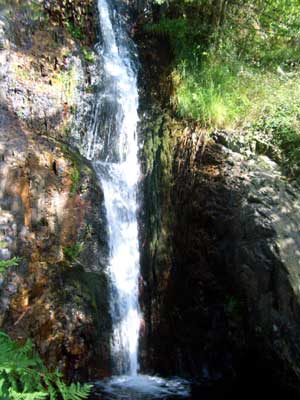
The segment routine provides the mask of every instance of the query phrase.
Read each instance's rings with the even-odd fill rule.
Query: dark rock
[[[166,42],[159,43],[151,35],[140,30],[137,35],[140,45],[142,68],[140,83],[141,140],[143,147],[141,154],[142,170],[140,224],[142,279],[140,299],[144,317],[144,321],[140,344],[140,359],[143,371],[192,377],[203,383],[210,385],[231,388],[234,382],[261,382],[261,373],[265,378],[266,389],[274,381],[284,389],[298,390],[300,381],[299,358],[300,317],[299,312],[299,274],[300,252],[299,186],[289,183],[281,173],[279,167],[266,156],[256,156],[257,144],[249,133],[232,135],[225,132],[215,132],[214,140],[206,138],[196,125],[175,122],[168,104],[170,89],[167,79],[169,61],[159,55]],[[147,49],[152,46],[157,49],[155,63],[147,53]]]
[[[299,387],[299,338],[300,320],[298,295],[300,254],[299,188],[293,188],[281,174],[278,166],[263,155],[250,160],[219,145],[209,143],[205,150],[193,148],[192,132],[182,135],[173,151],[173,182],[170,201],[166,195],[161,198],[163,209],[166,203],[171,208],[166,211],[172,219],[163,218],[159,225],[151,269],[148,264],[142,270],[147,289],[142,297],[146,319],[146,332],[143,340],[146,350],[143,360],[145,368],[157,370],[164,374],[181,374],[196,377],[202,381],[233,381],[242,374],[239,368],[251,348],[263,365],[274,363],[274,368],[268,372],[284,386]],[[165,254],[162,232],[169,237],[168,257]],[[146,243],[144,254],[150,249]]]

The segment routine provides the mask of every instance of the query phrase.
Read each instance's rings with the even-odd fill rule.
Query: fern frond
[[[21,258],[19,257],[14,257],[8,260],[0,260],[0,273],[1,273],[5,272],[8,267],[18,266],[21,260]]]
[[[48,397],[48,393],[44,391],[42,392],[23,393],[17,392],[12,389],[9,391],[9,395],[12,400],[42,400]]]
[[[87,398],[91,392],[92,386],[87,384],[82,385],[78,383],[73,383],[69,386],[67,386],[64,382],[60,381],[58,385],[59,390],[63,398],[63,400],[82,400]]]
[[[21,345],[13,341],[4,333],[0,331],[0,400],[42,400],[48,398],[51,400],[57,400],[59,393],[64,400],[82,400],[87,398],[91,391],[91,385],[72,384],[69,386],[62,381],[62,374],[57,370],[53,372],[49,372],[38,355],[34,350],[32,342],[28,339],[25,344]]]
[[[45,375],[44,379],[44,383],[46,384],[50,398],[50,400],[57,400],[57,393],[56,389],[53,385],[52,380],[51,381],[52,376],[48,377],[50,376]]]

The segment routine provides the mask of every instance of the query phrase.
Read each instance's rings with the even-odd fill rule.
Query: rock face
[[[63,150],[59,144],[44,137],[39,138],[23,135],[21,131],[12,138],[7,138],[1,128],[2,157],[1,168],[1,247],[2,257],[8,258],[16,254],[22,257],[20,265],[9,270],[1,286],[1,325],[12,337],[20,339],[30,337],[34,340],[41,355],[50,367],[58,366],[71,378],[87,378],[99,373],[98,369],[109,370],[108,348],[110,328],[110,322],[108,318],[107,283],[105,274],[106,244],[105,218],[100,219],[99,210],[103,209],[103,195],[92,170],[77,154]],[[78,180],[74,181],[74,171],[79,171]]]
[[[215,143],[204,144],[202,135],[187,129],[170,151],[173,157],[172,183],[168,198],[163,196],[159,185],[155,186],[155,177],[146,175],[145,184],[147,189],[147,178],[160,195],[162,216],[157,226],[144,231],[145,254],[153,254],[151,268],[144,259],[143,267],[144,289],[142,299],[146,321],[146,331],[143,341],[146,350],[144,362],[146,366],[165,374],[182,374],[196,377],[204,381],[233,381],[240,376],[249,356],[255,364],[248,364],[249,371],[259,364],[262,370],[272,365],[268,372],[284,386],[299,387],[299,349],[300,316],[299,311],[300,253],[299,187],[291,184],[282,176],[277,165],[265,156],[247,159],[243,156]],[[153,203],[148,203],[148,217],[152,211]]]
[[[216,134],[214,140],[208,139],[198,127],[174,121],[163,94],[170,90],[158,80],[167,69],[153,75],[155,86],[147,87],[152,78],[153,70],[150,65],[164,65],[159,49],[152,64],[143,41],[154,40],[144,36],[141,43],[142,62],[147,61],[146,77],[141,77],[141,136],[145,146],[141,154],[143,177],[142,185],[141,230],[142,276],[141,303],[145,320],[145,328],[141,340],[141,363],[145,371],[154,371],[166,375],[178,374],[196,378],[207,383],[223,382],[230,385],[240,379],[251,376],[251,382],[263,382],[266,388],[273,382],[285,388],[289,387],[298,391],[300,386],[299,353],[300,316],[299,312],[300,252],[299,186],[285,179],[277,165],[265,156],[243,155],[226,147],[223,135]]]
[[[81,104],[80,94],[88,87],[88,67],[80,52],[80,43],[74,41],[68,30],[46,14],[42,2],[12,1],[0,6],[0,40],[2,44],[0,51],[0,174],[1,178],[0,195],[0,259],[9,259],[14,256],[21,256],[19,266],[10,268],[1,278],[0,297],[0,328],[21,341],[28,337],[32,338],[38,350],[48,367],[60,369],[68,379],[86,380],[110,374],[109,343],[111,324],[109,314],[107,276],[105,272],[107,263],[107,233],[102,190],[90,164],[68,145],[70,131],[75,128],[82,129],[82,119],[76,125],[77,109]]]
[[[93,101],[93,91],[90,74],[93,69],[93,50],[85,45],[77,37],[76,30],[84,30],[84,22],[79,26],[75,25],[75,21],[79,18],[76,13],[71,18],[63,6],[60,10],[61,17],[66,12],[64,24],[60,25],[57,21],[57,15],[46,11],[42,1],[34,1],[28,0],[21,2],[12,0],[5,2],[5,6],[0,6],[0,57],[0,89],[3,97],[25,128],[33,132],[57,138],[61,140],[69,140],[68,136],[72,131],[73,136],[83,136]],[[85,7],[90,8],[89,2],[82,1],[81,6],[76,9],[79,14],[84,14]],[[59,2],[51,1],[51,7],[58,7]],[[93,29],[93,22],[89,20],[89,30]]]

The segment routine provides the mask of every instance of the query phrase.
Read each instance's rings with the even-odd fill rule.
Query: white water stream
[[[105,0],[98,0],[99,20],[103,43],[97,45],[102,64],[102,80],[95,108],[93,121],[85,143],[86,156],[93,161],[103,187],[109,232],[110,260],[110,272],[112,283],[111,306],[113,324],[112,353],[115,372],[136,375],[138,370],[138,359],[137,354],[140,319],[138,301],[139,256],[136,211],[136,188],[139,175],[139,166],[137,158],[138,149],[136,136],[138,99],[136,76],[130,56],[130,52],[124,43],[129,42],[129,38],[124,39],[125,33],[118,21],[112,26],[113,12]]]
[[[188,385],[181,379],[166,380],[156,377],[138,375],[138,348],[140,317],[138,299],[139,255],[137,222],[136,213],[137,209],[136,190],[140,171],[137,156],[138,148],[136,132],[138,120],[138,100],[137,79],[133,61],[133,45],[118,17],[107,0],[98,0],[99,24],[102,40],[96,47],[101,65],[99,69],[100,81],[94,111],[94,117],[84,143],[84,150],[86,157],[93,161],[104,191],[104,196],[109,232],[110,262],[109,268],[112,285],[111,294],[111,310],[113,326],[111,349],[115,376],[98,384],[101,399],[164,399],[171,396],[186,397],[189,392]]]

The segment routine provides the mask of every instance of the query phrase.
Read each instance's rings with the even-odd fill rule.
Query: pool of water
[[[131,376],[118,376],[102,380],[94,383],[94,392],[89,400],[252,400],[256,398],[272,398],[278,397],[285,398],[289,400],[300,400],[299,392],[280,387],[274,379],[270,379],[267,372],[259,376],[250,374],[230,384],[213,383],[192,383],[186,380],[179,378],[164,379],[159,377],[143,375]]]
[[[143,375],[137,375],[135,376],[119,376],[106,379],[95,383],[95,390],[93,398],[101,400],[155,400],[159,399],[164,400],[175,400],[190,399],[191,391],[190,384],[186,380],[179,378],[164,379],[159,377]]]

